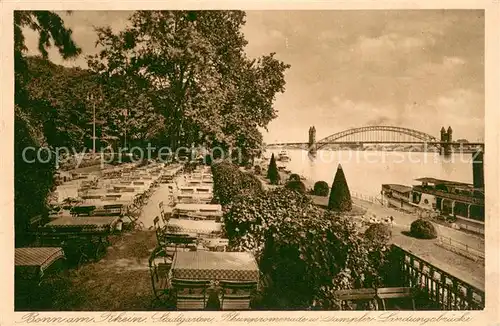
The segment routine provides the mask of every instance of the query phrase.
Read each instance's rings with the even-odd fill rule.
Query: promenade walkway
[[[169,196],[170,192],[168,188],[168,184],[162,184],[157,188],[156,188],[151,196],[148,200],[148,202],[142,209],[139,219],[139,221],[143,223],[146,230],[154,227],[154,218],[160,215],[159,203],[163,201],[165,205],[164,206],[165,212],[169,212],[172,208],[169,203]]]
[[[411,223],[419,217],[417,215],[407,214],[401,212],[397,210],[374,203],[353,198],[353,203],[364,208],[368,209],[371,213],[383,218],[387,216],[393,216],[395,225],[409,229]],[[434,223],[438,233],[441,236],[450,238],[458,242],[465,244],[474,249],[484,251],[485,247],[484,238],[473,234],[468,233],[438,224]]]
[[[380,217],[394,216],[393,235],[393,243],[410,252],[424,259],[435,266],[457,277],[482,290],[485,290],[485,265],[481,262],[477,262],[451,251],[436,245],[437,240],[423,240],[414,238],[403,234],[404,231],[409,231],[410,225],[417,217],[409,214],[405,214],[390,208],[353,198],[353,204],[366,209],[368,214],[375,214]],[[478,249],[484,251],[484,240],[479,237],[450,228],[435,224],[439,235],[449,237]]]

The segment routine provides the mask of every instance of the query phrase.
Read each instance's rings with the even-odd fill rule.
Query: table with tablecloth
[[[253,281],[258,282],[259,278],[259,271],[258,266],[254,257],[250,252],[221,252],[199,251],[191,251],[189,252],[176,252],[172,266],[172,277],[176,279],[203,280],[208,280],[219,281],[223,280],[234,281]]]
[[[63,249],[59,247],[28,247],[24,248],[15,248],[15,269],[16,277],[22,278],[41,277],[46,269],[47,269],[57,260],[65,258]]]
[[[186,213],[190,212],[194,213],[198,213],[215,216],[222,216],[222,206],[217,204],[191,204],[179,203],[174,206],[173,211],[175,213]]]
[[[87,199],[75,205],[71,210],[72,214],[77,215],[84,214],[91,215],[89,214],[102,215],[116,215],[120,216],[126,213],[129,206],[131,206],[134,200],[133,198],[129,198],[125,199],[120,198],[112,200],[94,199]]]
[[[110,242],[108,238],[112,231],[116,229],[121,229],[121,218],[117,216],[89,216],[87,217],[62,217],[50,222],[39,228],[38,237],[38,241],[43,245],[53,246],[55,245],[63,247],[68,250],[67,254],[73,258],[83,257],[86,259],[90,258],[97,259],[102,256]]]
[[[185,204],[197,203],[200,204],[206,204],[211,202],[213,198],[213,194],[179,194],[175,196],[174,195],[174,200],[176,203]]]
[[[217,233],[221,232],[222,227],[222,223],[218,223],[212,220],[192,220],[186,219],[170,218],[167,225],[167,232],[176,233],[199,234],[207,234]]]
[[[58,231],[63,232],[67,232],[71,229],[71,232],[108,232],[112,231],[121,219],[120,217],[116,216],[88,216],[84,217],[64,217],[58,218],[44,225],[42,229],[47,231],[50,230],[54,232]]]

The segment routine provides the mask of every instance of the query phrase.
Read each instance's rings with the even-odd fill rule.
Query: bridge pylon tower
[[[451,152],[452,135],[453,131],[450,125],[446,131],[444,127],[442,127],[440,132],[441,136],[441,142],[445,142],[447,144],[442,144],[440,153],[443,155],[449,155]]]
[[[314,126],[313,126],[309,128],[308,148],[309,153],[314,154],[317,152],[316,143],[316,130]]]

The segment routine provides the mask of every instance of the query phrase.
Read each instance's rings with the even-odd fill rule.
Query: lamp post
[[[124,138],[124,143],[125,149],[129,149],[127,147],[127,124],[128,110],[126,109],[125,108],[122,112],[122,113],[124,117],[125,123]]]
[[[95,101],[94,96],[93,94],[89,94],[87,98],[87,99],[93,103],[93,134],[92,138],[93,144],[93,149],[92,151],[95,155],[95,147],[96,137],[95,133],[96,131],[95,127],[96,123],[95,106]]]

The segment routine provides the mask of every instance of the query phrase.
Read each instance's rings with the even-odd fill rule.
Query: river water
[[[315,158],[308,155],[307,151],[301,150],[288,150],[287,152],[292,161],[285,163],[288,170],[303,176],[315,182],[322,180],[331,185],[333,181],[338,164],[342,165],[350,191],[369,196],[380,196],[381,184],[400,184],[409,185],[418,184],[414,179],[424,177],[430,177],[461,182],[472,183],[472,154],[453,154],[446,158],[436,153],[375,151],[341,151],[319,150]],[[270,151],[265,155],[277,154],[280,150]]]

